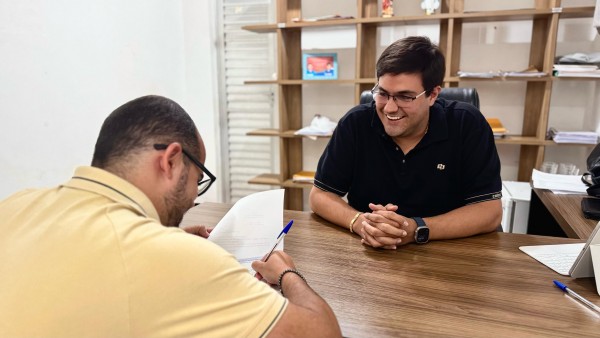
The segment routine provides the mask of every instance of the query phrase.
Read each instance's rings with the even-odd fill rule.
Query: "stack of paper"
[[[557,77],[600,77],[600,71],[596,65],[556,65],[556,63],[553,67],[553,75]]]
[[[251,263],[256,260],[260,260],[274,246],[278,234],[282,231],[284,199],[284,189],[279,189],[254,193],[238,200],[215,227],[209,236],[208,240],[217,244],[227,251],[235,256],[237,260],[253,274]],[[283,241],[277,245],[279,250],[283,250]]]
[[[330,15],[328,15],[315,17],[299,18],[298,17],[292,18],[293,23],[294,22],[314,22],[318,21],[337,20],[350,19],[354,19],[354,17],[353,16],[349,16],[334,14]]]
[[[557,143],[566,143],[589,144],[598,144],[598,134],[594,132],[586,131],[559,131],[555,128],[550,128],[548,132],[549,137]]]
[[[462,78],[492,78],[499,77],[502,75],[498,72],[491,72],[493,71],[485,72],[471,72],[459,71],[458,70],[457,75]]]
[[[542,72],[537,69],[536,67],[532,66],[531,66],[526,69],[521,71],[509,71],[503,72],[503,76],[508,77],[540,77],[545,76],[548,74],[546,72]]]
[[[552,174],[546,173],[533,169],[532,176],[533,187],[535,188],[552,190],[556,193],[586,193],[587,186],[581,181],[581,177],[578,175],[570,175]]]

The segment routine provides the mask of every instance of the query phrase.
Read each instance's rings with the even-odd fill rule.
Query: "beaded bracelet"
[[[303,279],[306,284],[307,282],[305,278],[300,272],[295,269],[285,269],[280,275],[278,281],[278,286],[281,291],[282,296],[284,296],[282,285],[282,280],[285,274],[290,272],[295,274],[302,278],[302,281]]]

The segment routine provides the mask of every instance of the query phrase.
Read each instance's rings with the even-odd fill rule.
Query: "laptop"
[[[590,245],[596,244],[600,244],[600,223],[599,221],[586,243],[564,244],[547,245],[525,246],[518,247],[520,250],[556,272],[562,275],[578,278],[594,277],[594,272],[590,249]]]

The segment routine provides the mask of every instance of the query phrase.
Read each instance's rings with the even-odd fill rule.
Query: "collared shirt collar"
[[[134,209],[142,215],[152,218],[160,222],[159,216],[154,206],[148,197],[134,185],[120,177],[102,169],[88,166],[77,167],[72,178],[61,186],[88,191],[102,195],[116,202],[130,205]]]

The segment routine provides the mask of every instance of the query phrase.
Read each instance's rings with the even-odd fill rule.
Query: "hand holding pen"
[[[273,253],[275,249],[283,239],[288,232],[291,227],[293,223],[293,220],[290,220],[290,221],[282,230],[277,237],[276,242],[269,252],[261,259],[261,262],[266,262],[272,254]],[[260,280],[262,277],[258,272],[254,276]]]

